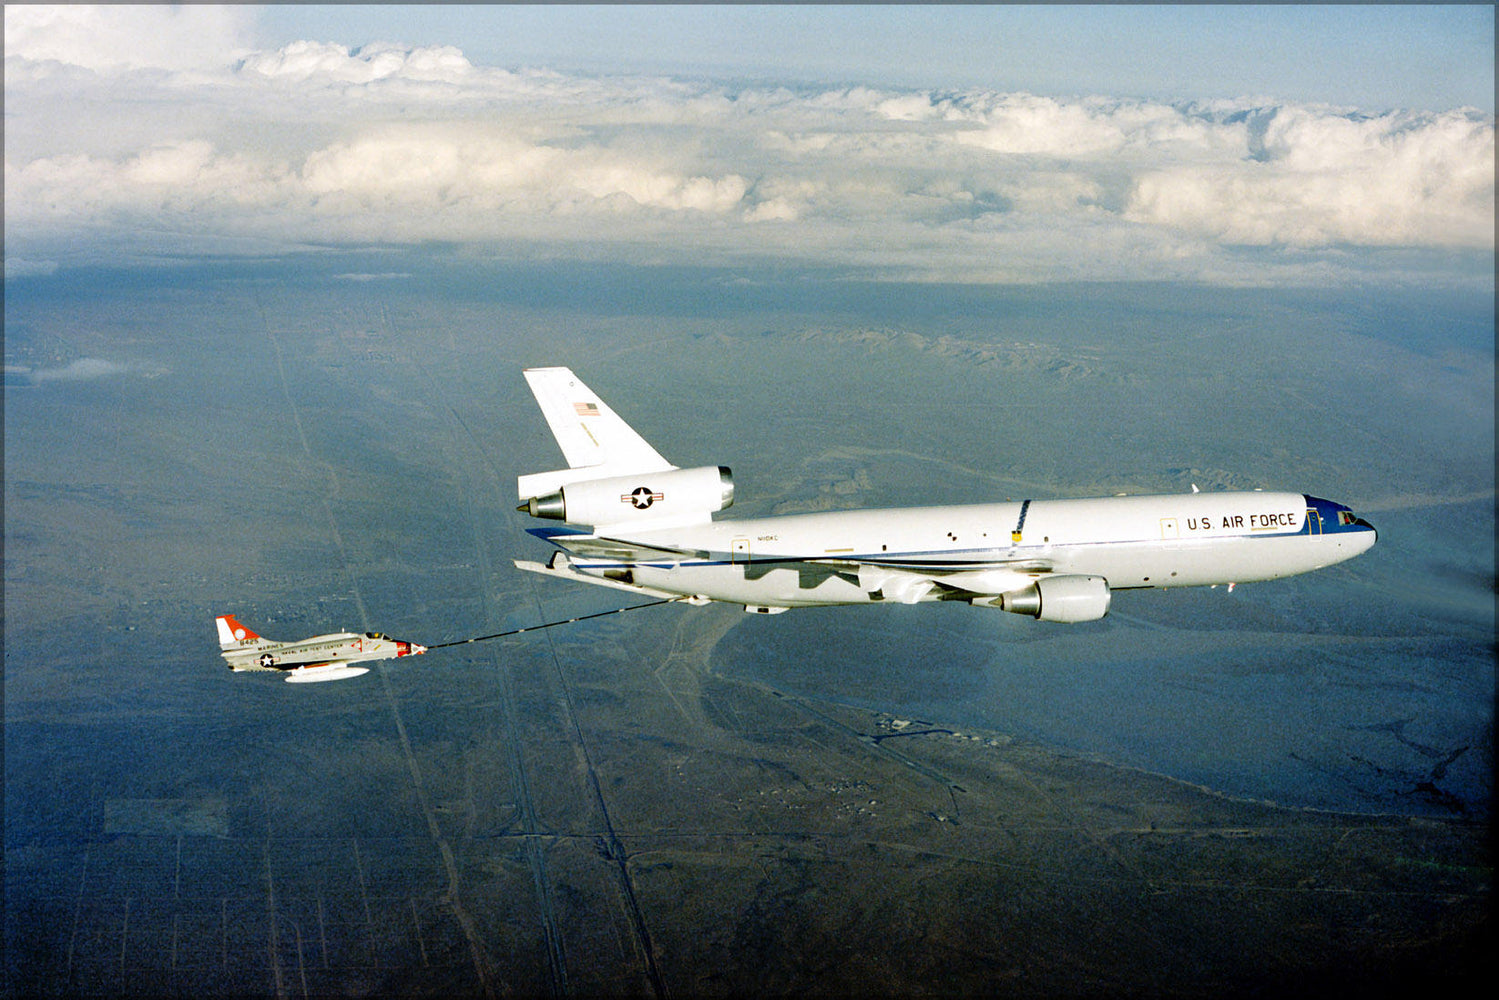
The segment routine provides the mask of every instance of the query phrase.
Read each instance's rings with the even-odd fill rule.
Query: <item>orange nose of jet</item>
[[[425,653],[427,648],[425,646],[415,643],[397,641],[397,657],[412,655],[419,655]]]

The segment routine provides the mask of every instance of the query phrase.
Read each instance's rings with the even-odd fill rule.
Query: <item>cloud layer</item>
[[[32,384],[38,384],[57,381],[68,382],[88,381],[127,373],[131,370],[129,366],[94,357],[84,357],[72,361],[65,366],[31,371],[18,368],[17,374],[26,376]]]
[[[38,262],[144,246],[169,254],[241,247],[263,252],[314,245],[460,243],[490,253],[554,251],[642,260],[713,262],[774,258],[864,268],[893,276],[950,280],[1189,278],[1245,281],[1244,248],[1252,248],[1258,280],[1282,280],[1287,272],[1324,276],[1361,251],[1384,248],[1492,253],[1494,243],[1494,119],[1473,110],[1363,114],[1346,109],[1256,101],[1181,105],[1101,98],[1063,100],[1018,93],[755,89],[649,78],[592,78],[476,67],[456,47],[345,46],[303,41],[272,52],[237,48],[226,20],[205,47],[163,55],[155,65],[110,61],[97,44],[62,44],[69,32],[26,27],[12,43],[12,7],[7,9],[6,238],[13,254]]]

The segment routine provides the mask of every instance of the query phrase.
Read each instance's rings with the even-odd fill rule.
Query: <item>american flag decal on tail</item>
[[[577,415],[587,417],[598,416],[600,411],[595,403],[591,402],[575,402],[573,405]]]

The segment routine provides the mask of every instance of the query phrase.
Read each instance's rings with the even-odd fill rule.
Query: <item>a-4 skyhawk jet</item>
[[[1377,531],[1344,505],[1300,493],[1252,491],[1129,496],[827,512],[738,520],[712,520],[734,499],[730,471],[721,465],[680,470],[662,457],[566,367],[526,369],[525,376],[570,468],[522,476],[517,480],[521,512],[573,525],[530,530],[560,549],[547,564],[517,560],[519,569],[656,597],[737,603],[750,612],[773,613],[814,605],[959,601],[1057,622],[1090,622],[1106,615],[1114,591],[1264,581],[1315,570],[1355,557],[1374,546]]]
[[[360,662],[423,654],[427,649],[420,644],[392,639],[378,632],[355,633],[343,632],[319,636],[295,642],[279,642],[261,637],[230,615],[223,615],[216,619],[222,654],[232,671],[271,671],[284,673],[286,682],[307,683],[346,679],[367,673],[369,668],[351,665]]]

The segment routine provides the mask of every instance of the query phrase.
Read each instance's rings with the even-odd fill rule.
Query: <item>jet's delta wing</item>
[[[737,520],[713,518],[733,502],[732,474],[725,466],[678,469],[664,459],[567,368],[543,368],[524,373],[570,468],[519,477],[520,511],[576,526],[532,531],[561,549],[546,563],[516,561],[519,569],[653,596],[742,604],[748,612],[773,613],[800,606],[956,600],[1060,623],[1102,619],[1116,590],[1225,584],[1276,579],[1342,562],[1370,549],[1378,538],[1374,528],[1343,505],[1300,493],[1255,491],[1010,502],[884,510],[856,510]]]

